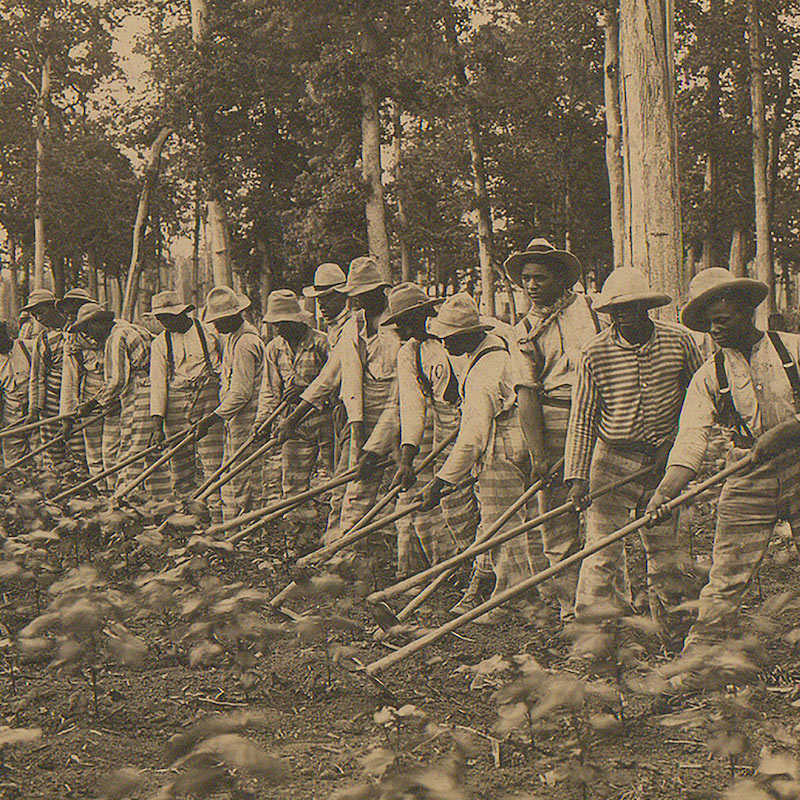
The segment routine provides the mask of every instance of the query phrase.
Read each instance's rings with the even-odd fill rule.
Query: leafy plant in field
[[[50,656],[52,668],[69,673],[83,674],[91,690],[94,714],[98,716],[98,697],[100,672],[109,661],[136,668],[144,663],[147,651],[147,645],[127,629],[124,624],[130,613],[132,606],[130,599],[108,585],[91,566],[83,565],[69,571],[65,577],[50,586],[49,593],[53,598],[45,612],[34,619],[20,632],[18,641],[22,655],[29,657]]]
[[[763,749],[754,777],[736,782],[724,793],[723,800],[800,800],[800,763],[795,755],[784,753],[774,754],[767,748]]]
[[[15,587],[22,588],[22,597],[32,597],[33,605],[28,607],[23,603],[18,609],[20,614],[29,619],[32,615],[41,613],[42,595],[61,572],[58,560],[45,546],[58,541],[58,536],[52,533],[42,536],[36,531],[31,534],[18,536],[7,539],[3,544],[0,563],[0,585],[5,590]]]
[[[7,770],[7,754],[9,750],[15,747],[27,745],[41,738],[42,732],[39,728],[12,728],[8,726],[0,726],[0,776],[4,775]]]
[[[494,731],[504,737],[520,727],[526,730],[531,750],[537,749],[536,739],[539,734],[552,732],[554,726],[566,726],[568,737],[562,746],[565,761],[561,766],[543,777],[551,786],[565,780],[578,788],[583,798],[588,797],[592,785],[603,780],[605,772],[594,762],[592,749],[598,738],[616,735],[621,731],[621,723],[610,710],[617,702],[617,691],[606,684],[583,679],[571,674],[544,670],[531,657],[518,659],[522,676],[498,690],[494,695],[498,705],[499,720],[494,724]]]

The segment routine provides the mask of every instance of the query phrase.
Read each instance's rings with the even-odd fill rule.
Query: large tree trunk
[[[751,75],[751,93],[753,145],[754,195],[756,238],[756,277],[768,285],[769,292],[762,316],[776,311],[775,283],[773,262],[767,169],[768,165],[768,137],[766,120],[763,55],[763,40],[760,21],[759,0],[748,0],[748,29]]]
[[[739,277],[746,277],[746,259],[745,237],[743,229],[739,227],[735,227],[732,232],[731,239],[728,263],[729,269],[734,276]]]
[[[44,276],[46,241],[46,237],[44,213],[44,176],[46,153],[45,143],[48,108],[51,86],[52,59],[48,54],[42,66],[39,90],[36,100],[35,115],[36,143],[34,231],[35,242],[34,247],[34,264],[33,289],[44,288]]]
[[[672,0],[620,0],[622,98],[625,176],[625,236],[624,265],[638,268],[647,274],[654,289],[666,292],[678,303],[682,301],[687,282],[684,267],[681,232],[681,220],[676,131],[674,109],[674,10]],[[664,315],[673,316],[675,311],[664,311]]]
[[[397,216],[396,220],[401,261],[401,278],[403,282],[414,281],[416,273],[412,260],[411,251],[408,241],[407,231],[408,223],[405,211],[405,203],[404,190],[402,184],[402,171],[401,167],[402,155],[402,135],[403,135],[400,103],[395,101],[393,107],[393,128],[394,184],[397,206]]]
[[[225,206],[218,165],[219,155],[212,143],[213,110],[201,103],[199,114],[203,143],[203,156],[206,187],[206,200],[213,278],[214,284],[232,286],[233,279],[230,255],[230,239],[229,224]],[[204,48],[210,29],[210,14],[207,0],[190,0],[192,35],[193,42],[198,52],[204,76],[207,61]]]
[[[606,139],[605,151],[610,193],[610,212],[614,262],[614,266],[621,266],[623,262],[625,228],[624,223],[624,168],[622,152],[622,127],[620,103],[619,58],[619,0],[606,0],[604,7],[603,20],[605,48],[604,55],[604,84]]]
[[[172,132],[169,128],[163,128],[154,141],[150,149],[146,165],[142,188],[139,200],[133,235],[131,260],[128,272],[121,312],[122,318],[129,321],[133,319],[143,264],[141,253],[144,234],[148,216],[150,197],[157,183],[161,154],[164,144]]]
[[[492,212],[487,185],[484,154],[475,99],[470,86],[456,30],[454,10],[448,1],[443,17],[445,36],[453,61],[456,80],[462,91],[464,101],[467,127],[467,138],[471,161],[477,220],[481,285],[481,296],[480,307],[483,314],[494,316],[495,310],[493,237]]]
[[[384,278],[391,283],[391,272],[389,244],[386,226],[385,195],[382,177],[381,152],[381,131],[378,87],[372,79],[366,79],[360,87],[362,114],[361,124],[362,132],[362,173],[367,189],[365,208],[367,238],[370,254],[377,258]],[[362,50],[367,56],[375,58],[378,51],[377,33],[371,21],[366,21],[362,28]]]

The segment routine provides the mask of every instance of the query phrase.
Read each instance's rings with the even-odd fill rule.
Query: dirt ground
[[[5,726],[42,728],[43,737],[31,747],[5,750],[0,777],[0,798],[98,798],[103,775],[124,767],[144,769],[146,781],[132,796],[147,799],[171,776],[164,755],[165,741],[205,714],[246,710],[262,712],[268,723],[248,735],[286,763],[285,778],[278,786],[246,778],[230,797],[324,799],[365,781],[364,758],[376,747],[400,749],[397,771],[437,762],[452,750],[451,737],[404,727],[390,732],[373,718],[381,708],[410,705],[467,743],[462,795],[441,793],[441,797],[495,799],[510,797],[702,800],[721,797],[733,779],[751,776],[765,750],[793,751],[800,728],[800,673],[796,651],[774,631],[756,630],[768,653],[755,685],[744,690],[751,711],[735,724],[750,739],[746,753],[736,758],[712,754],[706,744],[720,716],[716,694],[673,701],[627,693],[623,723],[611,736],[594,735],[587,756],[600,777],[587,786],[576,785],[558,774],[567,761],[575,758],[568,718],[557,715],[537,727],[534,748],[525,729],[503,738],[492,731],[498,717],[494,691],[515,676],[512,670],[486,675],[482,688],[469,667],[497,655],[507,660],[527,652],[543,667],[564,670],[568,651],[555,611],[544,605],[528,617],[516,615],[492,628],[473,624],[381,675],[386,691],[331,657],[331,644],[353,647],[359,662],[369,663],[389,652],[389,646],[374,639],[375,623],[358,600],[341,605],[354,627],[329,631],[323,641],[309,642],[295,636],[282,639],[253,667],[258,681],[246,694],[236,674],[224,666],[189,667],[186,654],[156,619],[141,619],[131,627],[148,642],[147,666],[137,670],[114,668],[100,676],[97,716],[84,677],[67,677],[38,663],[22,663],[12,677],[6,662],[0,706]],[[298,539],[279,526],[212,563],[212,568],[227,580],[240,580],[271,593],[288,581],[285,563],[295,560],[294,544],[307,551],[317,534],[312,524]],[[759,591],[766,597],[796,584],[798,557],[789,541],[776,537],[744,610],[760,606]],[[711,502],[699,502],[689,521],[695,558],[707,562],[711,539]],[[378,566],[373,585],[389,584],[393,554],[387,538],[375,539],[369,553]],[[23,622],[29,596],[4,595],[3,622],[11,637]],[[417,622],[429,628],[447,619],[446,610],[459,594],[449,585]],[[298,611],[326,614],[327,599],[313,603],[300,599],[289,603]],[[641,546],[630,543],[633,576],[641,575]],[[646,659],[652,667],[672,654],[654,647]],[[683,723],[668,724],[671,715],[685,711],[697,714]],[[275,571],[262,569],[265,561],[275,565]]]

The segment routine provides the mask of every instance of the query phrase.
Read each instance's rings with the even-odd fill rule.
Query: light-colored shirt
[[[280,403],[286,388],[293,385],[308,387],[319,374],[328,359],[328,340],[325,334],[317,330],[309,328],[295,351],[282,336],[278,335],[269,342],[265,350],[265,367],[260,389],[257,422],[263,422]]]
[[[221,378],[221,401],[214,413],[227,421],[248,407],[257,405],[264,370],[264,344],[256,328],[246,320],[239,328],[228,335],[223,352]]]
[[[498,336],[490,333],[470,356],[462,387],[461,421],[457,437],[452,449],[445,462],[437,473],[438,477],[451,484],[458,484],[483,457],[491,440],[495,419],[515,406],[516,398],[511,355],[506,342]]]
[[[353,314],[353,313],[347,304],[344,308],[332,321],[326,323],[325,333],[326,333],[329,346],[331,350],[338,344],[343,327]]]
[[[208,368],[198,326],[204,337],[211,371],[219,374],[221,369],[222,347],[218,335],[207,325],[193,319],[190,328],[184,333],[163,331],[154,340],[151,348],[150,371],[150,415],[166,416],[169,388],[179,391],[187,390],[195,385],[198,379]],[[167,340],[168,335],[172,343],[172,370],[169,364]]]
[[[112,328],[104,346],[104,382],[98,393],[98,401],[102,406],[106,406],[127,392],[135,378],[149,379],[149,366],[151,338],[146,330],[132,323],[118,319]]]
[[[84,335],[72,333],[67,335],[64,346],[64,355],[60,393],[59,414],[73,414],[77,409],[81,401],[81,387],[85,376],[89,373],[97,375],[98,382],[102,382],[104,371],[104,359],[103,346],[96,343]]]
[[[0,387],[4,394],[27,395],[30,374],[31,360],[30,351],[24,343],[18,339],[13,342],[11,351],[6,354],[0,354]]]
[[[777,352],[766,334],[753,347],[749,360],[738,350],[723,348],[724,362],[734,408],[745,422],[754,437],[794,416],[795,410],[791,385]],[[669,457],[668,464],[682,466],[699,472],[713,426],[720,423],[719,417],[722,406],[714,359],[711,358],[702,365],[691,380],[680,417],[679,431]],[[800,336],[783,332],[779,335],[796,366],[800,364]]]
[[[688,329],[676,324],[654,319],[654,331],[644,344],[631,344],[621,337],[614,324],[592,338],[582,349],[572,400],[565,450],[564,478],[588,480],[592,453],[598,436],[606,443],[622,447],[635,444],[660,445],[674,434],[689,381],[703,360]]]
[[[561,399],[568,400],[576,380],[581,348],[598,333],[600,324],[598,317],[592,314],[586,295],[574,294],[537,335],[536,330],[552,311],[548,308],[538,308],[534,305],[529,312],[515,327],[518,357],[514,357],[515,385],[530,388],[541,388],[544,394]],[[537,362],[541,364],[541,370],[537,369]]]
[[[62,330],[48,330],[42,330],[35,341],[31,355],[30,377],[29,382],[29,409],[42,411],[44,408],[47,390],[48,375],[52,386],[53,382],[52,376],[61,375],[65,335]]]

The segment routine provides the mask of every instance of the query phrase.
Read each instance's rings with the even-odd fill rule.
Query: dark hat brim
[[[422,309],[429,309],[443,302],[445,298],[434,298],[414,305],[393,314],[386,318],[381,324],[384,325],[391,325],[395,324],[406,315]]]
[[[705,313],[707,307],[717,296],[730,292],[747,299],[748,303],[754,308],[761,304],[767,297],[769,290],[766,284],[760,281],[748,278],[737,278],[709,288],[688,302],[681,311],[681,321],[686,327],[699,332],[708,332],[710,324]]]
[[[542,251],[527,250],[512,254],[507,258],[504,264],[505,271],[510,280],[518,286],[522,288],[521,274],[523,266],[527,263],[539,263],[560,268],[566,275],[570,288],[582,277],[583,271],[581,263],[575,255],[567,251],[562,250]]]
[[[633,293],[625,295],[618,295],[605,300],[602,297],[602,293],[592,298],[591,303],[593,310],[601,313],[606,312],[613,307],[619,305],[623,305],[635,302],[644,304],[648,308],[656,308],[668,305],[674,300],[668,295],[661,293],[651,292],[653,293]]]
[[[75,333],[82,332],[90,322],[99,321],[111,321],[115,319],[115,315],[113,311],[103,310],[102,312],[98,312],[87,318],[78,322],[73,323],[69,328],[69,332]]]
[[[346,282],[342,282],[324,287],[308,286],[303,288],[302,292],[305,297],[312,298],[328,295],[334,293],[346,294],[345,289]]]

